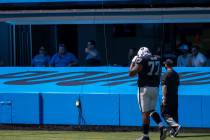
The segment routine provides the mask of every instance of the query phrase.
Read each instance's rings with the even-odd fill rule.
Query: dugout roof
[[[210,8],[206,7],[207,8],[201,7],[190,7],[184,8],[132,8],[110,9],[75,9],[67,10],[69,9],[61,10],[22,10],[14,11],[0,11],[0,22],[5,22],[14,25],[38,25],[61,24],[123,24],[154,23],[210,23]]]

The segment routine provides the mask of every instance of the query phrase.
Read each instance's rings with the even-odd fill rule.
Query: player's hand
[[[138,56],[134,56],[131,62],[134,63],[136,62]]]
[[[162,99],[162,105],[165,106],[166,106],[166,100],[164,99]]]

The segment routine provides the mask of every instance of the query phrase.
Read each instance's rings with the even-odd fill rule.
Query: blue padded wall
[[[44,93],[42,94],[43,106],[43,123],[46,124],[61,124],[70,125],[70,124],[74,125],[78,124],[78,110],[76,106],[75,107],[75,103],[79,96],[79,94],[72,94],[54,93]]]
[[[12,109],[11,100],[9,99],[10,100],[6,99],[6,100],[2,98],[0,98],[0,123],[5,123],[9,124],[13,123],[12,118]]]
[[[4,123],[8,124],[12,123],[13,124],[39,124],[39,119],[40,121],[39,114],[39,94],[37,93],[0,93],[0,123],[4,124]]]
[[[141,114],[138,107],[137,98],[135,94],[87,94],[45,93],[40,94],[36,93],[0,93],[0,124],[52,124],[77,125],[79,124],[84,125],[99,125],[132,126],[141,126]],[[210,128],[210,118],[209,120],[210,113],[209,104],[210,98],[209,96],[189,95],[179,95],[179,118],[180,124],[184,127],[197,127]],[[75,106],[75,102],[80,98],[82,106],[81,111]],[[157,125],[151,120],[152,127]],[[158,102],[157,109],[159,113],[159,100]]]
[[[180,124],[184,127],[202,127],[202,96],[190,95],[189,96],[185,95],[181,95],[180,97],[179,95],[179,120]]]
[[[111,94],[81,94],[80,96],[81,100],[82,110],[82,116],[84,119],[83,121],[85,125],[119,125],[119,95]]]
[[[141,113],[138,106],[137,96],[134,94],[120,94],[120,125],[125,126],[138,126],[142,125],[142,120]]]
[[[206,128],[210,128],[210,96],[202,96],[202,127]]]
[[[140,110],[138,104],[137,95],[135,94],[120,94],[120,125],[125,126],[141,126],[142,124],[142,118]],[[160,100],[158,99],[157,103],[156,110],[159,114],[160,111]],[[151,126],[157,126],[157,125],[151,118]]]
[[[47,67],[43,68],[28,67],[1,67],[0,72],[0,123],[19,124],[42,124],[87,125],[94,125],[137,126],[141,126],[141,114],[138,107],[136,94],[137,90],[136,86],[136,79],[130,79],[127,74],[129,68],[125,67],[79,67],[51,68]],[[179,118],[180,122],[183,127],[206,127],[210,128],[210,93],[209,95],[210,87],[210,68],[196,68],[174,68],[181,74],[181,84],[179,88]],[[80,97],[82,108],[78,109],[75,105],[76,100]],[[161,96],[156,107],[159,113],[160,108]],[[157,125],[151,120],[152,127]]]

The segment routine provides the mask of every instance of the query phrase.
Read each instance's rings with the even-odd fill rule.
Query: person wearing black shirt
[[[138,98],[139,106],[141,110],[142,114],[142,119],[143,123],[142,128],[143,126],[143,136],[137,139],[138,140],[149,140],[149,135],[150,117],[157,123],[160,129],[160,140],[164,140],[166,137],[166,132],[160,117],[158,113],[155,110],[159,91],[160,77],[161,69],[160,62],[160,58],[151,54],[148,48],[144,47],[141,47],[138,52],[138,53],[132,60],[130,67],[129,76],[131,77],[135,77],[133,76],[138,75],[138,89],[139,87],[138,94]]]
[[[178,134],[181,127],[178,123],[178,88],[180,81],[178,73],[172,68],[173,62],[171,59],[167,59],[164,63],[165,67],[167,71],[166,72],[163,76],[162,81],[162,94],[163,94],[162,98],[161,113],[164,119],[167,123],[171,129],[170,132],[170,133],[172,137],[176,137]]]

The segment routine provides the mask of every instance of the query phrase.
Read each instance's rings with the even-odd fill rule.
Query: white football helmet
[[[138,52],[138,54],[137,52],[138,57],[142,57],[151,55],[151,53],[147,47],[141,47]]]

